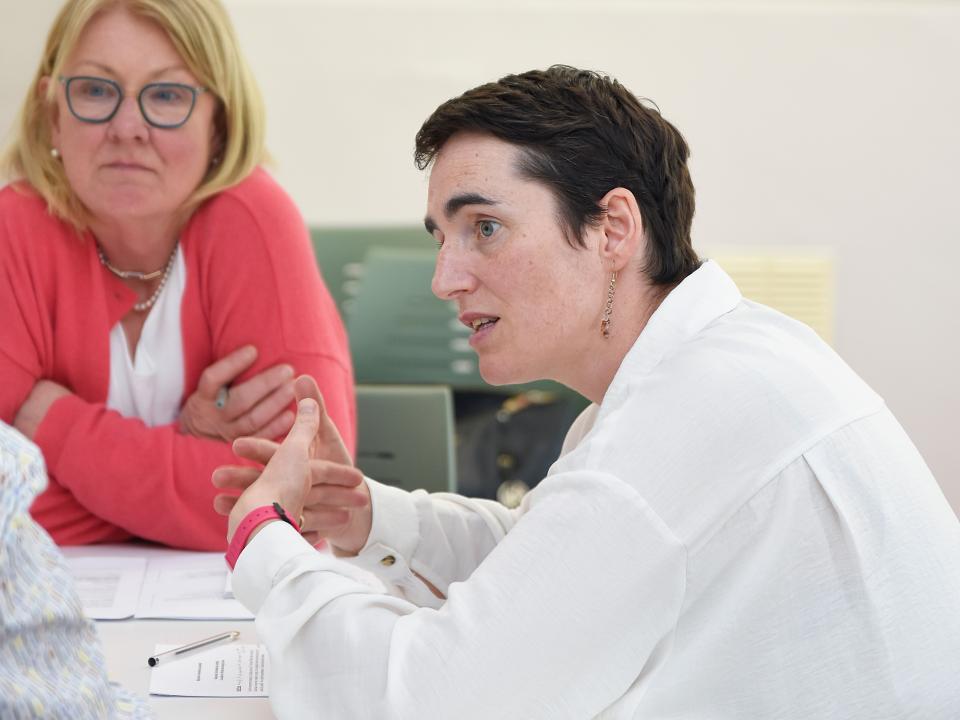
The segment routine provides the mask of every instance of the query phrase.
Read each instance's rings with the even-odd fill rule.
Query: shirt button
[[[380,560],[380,564],[387,567],[391,566],[395,564],[396,560],[395,556],[389,555],[384,557]]]

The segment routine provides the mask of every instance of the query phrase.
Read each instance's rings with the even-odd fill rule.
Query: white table
[[[173,644],[180,645],[229,630],[241,631],[239,642],[254,643],[258,641],[253,620],[196,621],[190,620],[128,620],[97,621],[96,625],[103,647],[109,678],[147,699],[158,720],[208,720],[212,718],[228,717],[232,720],[260,720],[274,718],[267,698],[206,698],[149,696],[150,671],[146,660],[153,652],[156,644]],[[61,548],[67,556],[125,556],[148,557],[166,555],[182,552],[159,547],[134,544]]]
[[[158,720],[205,720],[222,717],[234,720],[257,720],[273,718],[268,698],[216,698],[164,697],[148,695],[151,670],[146,661],[153,652],[155,644],[167,643],[180,645],[229,630],[240,630],[239,642],[254,643],[257,639],[253,621],[122,620],[118,621],[97,621],[97,630],[103,645],[109,678],[142,696],[146,697]]]

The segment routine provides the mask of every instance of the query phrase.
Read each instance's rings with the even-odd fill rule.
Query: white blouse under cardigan
[[[186,269],[182,248],[178,244],[173,267],[156,301],[145,320],[137,346],[135,355],[132,359],[122,323],[118,322],[110,331],[110,378],[106,406],[126,417],[140,418],[147,426],[154,427],[171,423],[178,418],[184,387],[184,363],[181,316],[182,299],[186,283]]]
[[[656,312],[620,368],[601,405],[589,407],[570,431],[562,456],[516,512],[491,502],[391,489],[371,481],[374,530],[355,563],[376,573],[394,594],[376,593],[352,565],[316,552],[285,523],[270,523],[239,556],[233,591],[253,611],[272,660],[271,699],[278,718],[457,719],[724,718],[957,718],[960,693],[960,526],[917,451],[880,399],[809,328],[743,298],[720,268],[709,261],[674,290]],[[411,571],[419,573],[447,595],[445,603],[434,598]]]

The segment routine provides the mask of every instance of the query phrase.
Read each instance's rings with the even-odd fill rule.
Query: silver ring
[[[228,400],[229,394],[229,390],[227,386],[221,386],[218,391],[215,400],[215,405],[217,408],[222,410],[226,405]]]

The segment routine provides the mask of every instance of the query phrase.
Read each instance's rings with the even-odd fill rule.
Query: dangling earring
[[[58,159],[60,156],[60,154],[57,148],[54,147],[50,149],[50,154],[54,159]]]
[[[606,339],[610,339],[610,320],[612,313],[612,308],[617,278],[617,274],[615,271],[611,276],[606,302],[600,326],[602,336]]]

